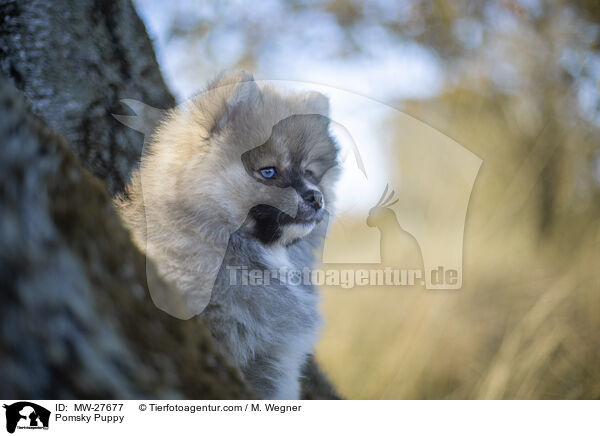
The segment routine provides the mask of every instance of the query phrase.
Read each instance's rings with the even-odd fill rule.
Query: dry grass
[[[541,399],[600,398],[600,212],[593,197],[580,201],[575,186],[587,181],[587,174],[567,169],[575,157],[586,155],[565,152],[561,161],[566,169],[555,173],[556,203],[552,231],[540,233],[540,175],[554,148],[565,145],[552,135],[526,135],[503,116],[510,106],[500,100],[489,102],[476,94],[459,92],[427,104],[418,103],[411,107],[412,112],[455,139],[482,158],[483,162],[470,199],[464,237],[463,289],[452,291],[399,288],[324,288],[323,307],[327,324],[317,351],[317,358],[345,397],[357,399]],[[411,148],[425,146],[420,135],[407,135],[412,125],[393,120],[388,129],[398,128],[395,166],[406,174],[423,161]],[[586,150],[591,145],[584,129],[563,131],[575,150]],[[437,174],[421,174],[413,172],[412,177],[421,176],[423,182],[412,186],[416,198],[427,196]],[[400,201],[399,206],[410,208],[412,204]],[[452,207],[453,199],[448,197],[446,207]],[[346,228],[346,235],[356,234]]]
[[[459,291],[437,291],[402,288],[358,288],[347,290],[336,288],[325,288],[323,305],[327,324],[316,355],[343,395],[355,399],[487,399],[600,398],[600,274],[597,269],[600,232],[590,232],[587,246],[579,247],[576,255],[567,252],[562,256],[552,252],[552,248],[539,246],[519,251],[504,238],[484,244],[485,251],[468,248],[466,257],[465,284]],[[508,247],[515,252],[502,252]]]

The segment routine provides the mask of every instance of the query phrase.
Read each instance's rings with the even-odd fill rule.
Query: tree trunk
[[[158,310],[150,300],[146,279],[146,260],[133,244],[112,209],[110,194],[119,193],[139,158],[144,137],[115,120],[111,115],[128,111],[118,100],[129,97],[163,109],[175,104],[162,79],[145,28],[128,0],[63,2],[43,0],[0,1],[0,68],[6,77],[0,77],[0,182],[0,395],[4,398],[249,398],[253,396],[240,373],[217,352],[207,327],[198,319],[179,321]],[[305,398],[335,398],[334,391],[313,361],[307,365],[303,385]],[[168,286],[158,280],[154,285],[169,293]]]
[[[163,81],[145,28],[129,1],[121,0],[71,1],[25,0],[12,1],[0,0],[0,13],[2,29],[0,33],[0,65],[5,74],[9,75],[31,103],[34,112],[42,117],[48,125],[65,138],[83,164],[107,184],[112,195],[122,189],[132,168],[139,158],[143,143],[142,135],[121,124],[112,117],[111,113],[123,113],[126,109],[119,101],[124,98],[136,99],[155,107],[164,108],[173,106],[175,102]]]

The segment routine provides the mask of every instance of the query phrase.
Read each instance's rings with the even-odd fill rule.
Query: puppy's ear
[[[325,117],[329,117],[330,110],[328,97],[320,93],[315,91],[304,93],[303,97],[303,101],[307,109],[309,114],[316,114],[321,115]]]
[[[243,122],[250,109],[260,103],[262,97],[259,89],[252,75],[248,72],[241,70],[222,74],[210,84],[202,105],[204,110],[212,115],[212,125],[209,129],[211,136],[225,129],[229,124],[237,122]]]

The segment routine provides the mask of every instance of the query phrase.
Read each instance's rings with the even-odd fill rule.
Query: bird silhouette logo
[[[420,247],[418,242],[415,237],[405,230],[401,226],[392,207],[399,202],[394,190],[390,190],[387,184],[377,204],[370,209],[366,222],[367,226],[377,228],[380,235],[379,247],[380,251],[381,265],[404,269],[419,270],[423,270],[423,261]]]

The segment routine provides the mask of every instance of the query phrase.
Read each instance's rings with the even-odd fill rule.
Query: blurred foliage
[[[600,4],[595,0],[543,0],[431,1],[296,0],[260,2],[249,7],[234,1],[209,3],[195,16],[179,14],[169,27],[170,40],[185,44],[193,66],[211,74],[222,68],[238,67],[260,70],[262,61],[283,45],[308,47],[314,59],[343,59],[368,55],[380,45],[389,50],[396,43],[416,43],[435,54],[444,74],[442,92],[431,99],[406,101],[389,94],[387,101],[455,139],[485,160],[471,199],[465,237],[465,284],[460,293],[397,289],[326,290],[325,309],[328,324],[317,354],[344,395],[355,398],[600,398],[600,278],[597,271],[600,243]],[[223,43],[238,48],[223,57]]]

